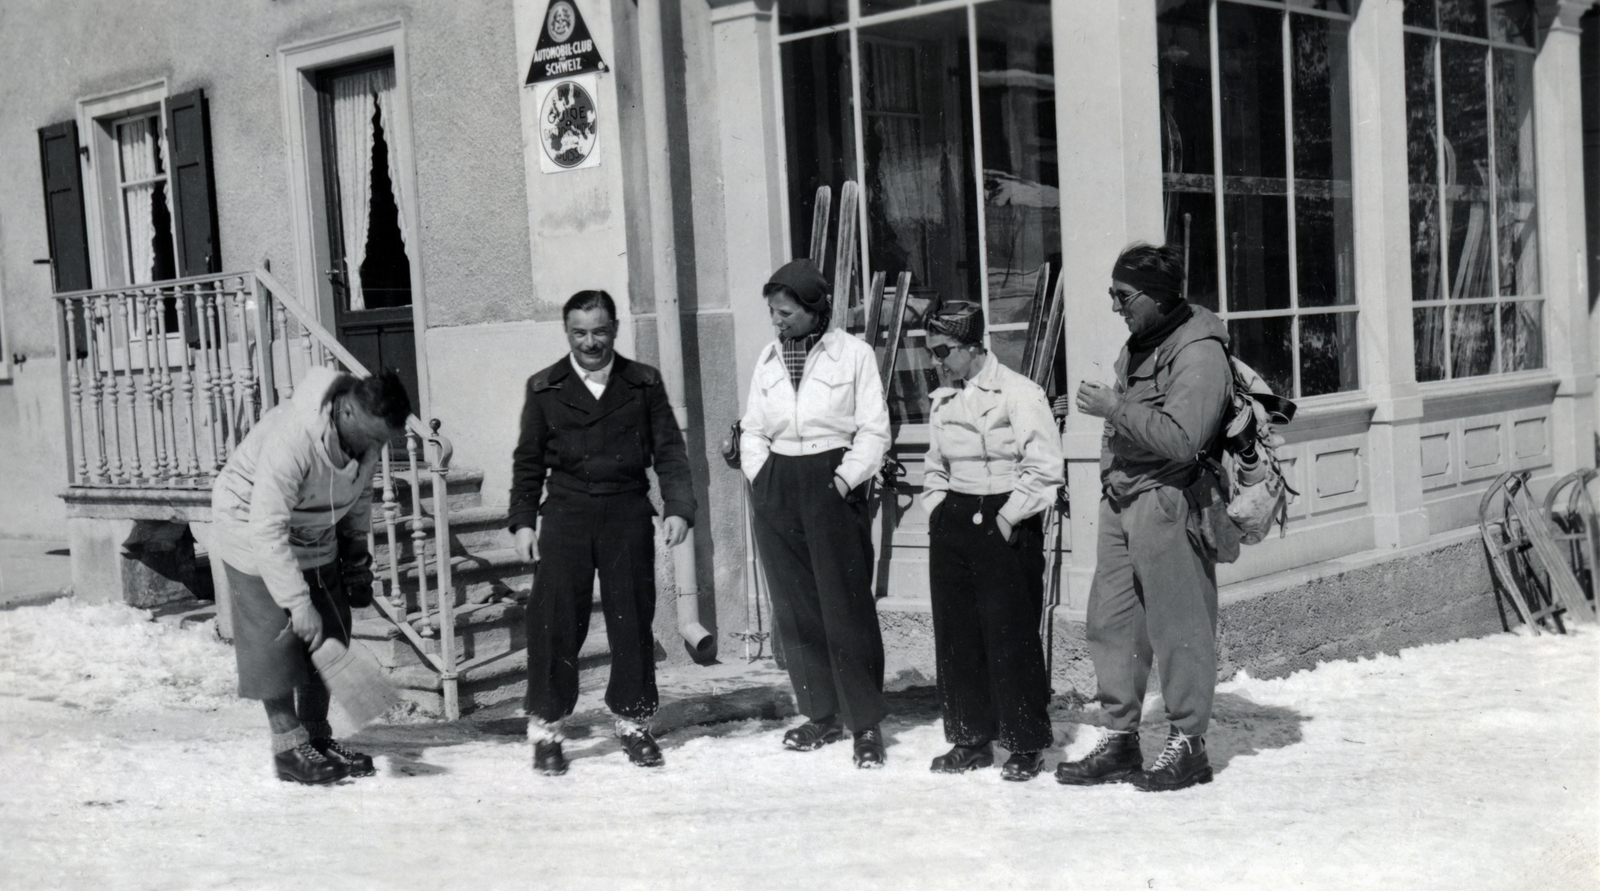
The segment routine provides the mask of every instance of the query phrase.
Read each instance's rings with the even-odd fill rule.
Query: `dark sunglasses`
[[[948,358],[949,354],[955,349],[965,348],[971,345],[958,345],[954,347],[946,344],[938,344],[929,348],[935,357],[942,361]]]
[[[1125,294],[1119,292],[1113,288],[1109,288],[1108,292],[1113,304],[1114,309],[1119,309],[1126,305],[1138,296],[1144,292],[1140,290]]]

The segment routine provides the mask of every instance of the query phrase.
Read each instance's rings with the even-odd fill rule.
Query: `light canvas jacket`
[[[930,516],[950,491],[968,495],[1012,494],[998,512],[1012,526],[1049,508],[1065,478],[1059,434],[1043,390],[1031,380],[1001,364],[992,353],[985,356],[985,365],[960,388],[942,387],[931,394],[929,446],[925,456],[923,506]]]
[[[1229,336],[1225,324],[1209,310],[1195,305],[1192,317],[1166,338],[1137,368],[1129,368],[1130,354],[1125,344],[1116,363],[1118,399],[1105,422],[1101,462],[1103,493],[1121,505],[1129,502],[1143,492],[1167,485],[1183,489],[1193,483],[1198,472],[1198,455],[1213,446],[1232,395],[1232,368],[1225,351]]]
[[[287,610],[310,601],[310,593],[301,571],[334,563],[344,551],[346,568],[365,568],[370,561],[367,540],[370,523],[373,472],[380,455],[379,449],[340,465],[336,463],[338,435],[331,416],[332,404],[324,399],[341,373],[315,366],[307,371],[291,400],[267,412],[234,451],[213,485],[212,509],[214,526],[212,553],[240,572],[262,577],[274,601]]]
[[[753,482],[771,453],[789,456],[811,455],[839,448],[848,449],[835,473],[854,489],[879,471],[890,444],[889,415],[873,349],[858,338],[840,329],[827,332],[808,356],[798,392],[784,364],[781,342],[775,340],[764,348],[757,361],[741,426],[740,465],[747,477]]]

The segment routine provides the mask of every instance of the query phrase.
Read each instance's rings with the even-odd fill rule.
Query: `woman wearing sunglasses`
[[[881,767],[886,756],[879,724],[888,711],[883,692],[884,650],[870,583],[873,560],[866,484],[878,473],[890,443],[889,417],[872,347],[843,330],[828,331],[831,307],[828,283],[810,260],[795,260],[776,271],[762,291],[778,338],[758,356],[741,428],[739,464],[750,480],[755,538],[771,589],[777,636],[805,723],[784,735],[784,746],[795,751],[815,750],[843,738],[845,728],[854,733],[854,764],[864,768]]]
[[[995,742],[1011,753],[1002,770],[1005,780],[1025,781],[1040,773],[1042,751],[1054,741],[1048,714],[1049,685],[1038,627],[1043,601],[1043,512],[1053,503],[1064,478],[1059,436],[1044,391],[1030,380],[1004,366],[983,347],[983,317],[978,306],[962,303],[943,308],[926,320],[927,342],[947,384],[931,394],[930,439],[922,480],[930,533],[929,565],[938,685],[946,738],[954,748],[931,762],[934,772],[957,773],[992,766]]]

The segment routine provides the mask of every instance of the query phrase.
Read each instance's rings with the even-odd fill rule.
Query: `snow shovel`
[[[332,638],[325,640],[310,656],[333,699],[358,729],[377,720],[400,702],[398,692],[369,653],[359,648],[353,650]]]

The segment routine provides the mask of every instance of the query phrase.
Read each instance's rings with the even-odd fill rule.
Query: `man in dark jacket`
[[[572,353],[528,379],[519,441],[514,453],[508,522],[522,560],[539,565],[527,615],[529,681],[525,702],[536,771],[555,776],[566,771],[560,722],[573,711],[578,695],[578,654],[588,630],[594,580],[597,571],[612,661],[605,701],[616,717],[617,735],[633,763],[654,768],[664,762],[647,724],[659,705],[654,673],[655,550],[646,469],[654,464],[662,495],[666,543],[670,548],[684,541],[696,508],[683,436],[672,412],[658,370],[614,353],[617,319],[614,301],[604,290],[576,293],[564,307],[564,325]]]
[[[1197,458],[1213,448],[1231,395],[1232,377],[1225,326],[1212,312],[1184,301],[1182,253],[1177,248],[1136,245],[1125,250],[1114,267],[1111,299],[1132,333],[1116,364],[1117,386],[1084,381],[1075,400],[1081,412],[1105,419],[1096,565],[1086,617],[1086,633],[1109,732],[1085,758],[1059,765],[1056,778],[1063,784],[1088,785],[1127,779],[1146,791],[1179,789],[1212,780],[1204,745],[1216,680],[1215,629],[1217,610],[1215,555],[1204,545],[1187,489],[1216,484]],[[1159,662],[1161,685],[1170,731],[1162,754],[1148,770],[1143,769],[1137,730],[1153,656]]]

